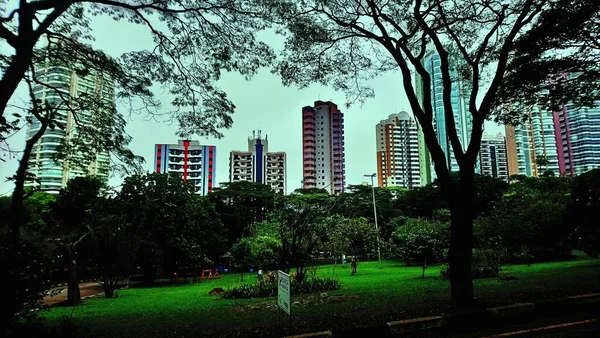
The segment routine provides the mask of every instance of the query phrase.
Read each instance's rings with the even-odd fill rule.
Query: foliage
[[[423,269],[422,275],[423,279],[428,262],[430,264],[439,261],[443,258],[443,252],[448,246],[449,231],[447,224],[436,221],[429,221],[422,219],[408,219],[404,225],[397,228],[393,234],[393,241],[395,242],[399,256],[407,262],[416,261],[420,263]]]
[[[572,237],[572,241],[575,246],[593,257],[598,257],[600,247],[600,169],[596,169],[583,174],[574,179],[574,183],[568,210],[568,221],[575,226]]]
[[[377,247],[378,234],[373,224],[369,224],[365,218],[356,218],[352,219],[338,219],[335,224],[327,229],[328,239],[328,246],[331,251],[339,254],[343,253],[349,255],[358,256],[362,258],[373,257]]]
[[[176,267],[186,265],[201,266],[218,258],[225,250],[224,228],[214,207],[206,197],[196,195],[191,184],[183,182],[180,176],[154,173],[141,176],[137,175],[127,177],[116,200],[124,206],[123,222],[140,228],[136,231],[143,243],[139,247],[140,264],[147,267],[159,263],[169,275],[176,271]]]
[[[270,263],[275,261],[277,258],[281,249],[281,243],[273,234],[269,235],[257,235],[254,236],[241,238],[239,242],[233,245],[231,252],[237,263],[242,265],[244,268],[251,267],[261,268]]]
[[[570,199],[570,179],[559,177],[542,177],[540,178],[528,178],[512,184],[500,202],[490,214],[477,220],[476,225],[478,240],[485,244],[500,241],[500,246],[508,251],[508,259],[512,261],[519,261],[518,255],[525,245],[536,261],[566,258],[571,249],[567,239],[575,225],[565,220],[567,206]]]
[[[473,261],[471,273],[474,279],[498,277],[501,269],[501,263],[500,256],[497,251],[487,249],[483,250],[475,249],[473,252]],[[444,279],[450,279],[450,270],[448,265],[446,264],[440,267],[440,276]]]
[[[318,251],[323,245],[322,241],[326,233],[321,220],[330,210],[331,198],[328,194],[303,194],[295,193],[288,196],[281,196],[282,206],[271,215],[271,222],[276,225],[275,231],[281,243],[281,256],[280,254],[281,266],[285,266],[287,271],[293,267],[298,268],[300,276],[304,276],[305,273],[304,268],[310,257],[316,255]]]
[[[263,280],[254,285],[245,284],[225,290],[222,298],[229,299],[253,298],[270,297],[277,296],[278,286],[277,278],[270,278],[268,273]],[[323,292],[337,290],[341,287],[339,280],[331,278],[306,278],[299,281],[295,279],[291,279],[291,293],[294,295],[306,294],[316,292]],[[276,277],[275,273],[271,273],[270,275]]]
[[[260,183],[241,181],[239,182],[222,183],[220,187],[215,189],[208,197],[215,205],[222,222],[227,229],[228,245],[231,245],[237,242],[244,236],[249,236],[254,234],[253,224],[264,221],[269,212],[275,209],[275,200],[276,196],[271,188],[267,185]]]
[[[562,110],[564,104],[571,103],[576,106],[595,106],[600,94],[597,89],[600,82],[600,70],[597,65],[600,54],[600,45],[598,39],[600,32],[597,22],[600,17],[600,2],[593,0],[553,0],[547,2],[546,8],[529,31],[518,37],[513,48],[514,55],[509,64],[498,98],[497,109],[506,111],[498,120],[512,124],[518,123],[527,118],[524,108],[534,105],[553,111]],[[563,20],[570,25],[556,25],[557,20]]]
[[[332,212],[343,216],[350,219],[363,218],[374,224],[372,187],[366,185],[350,185],[339,195],[333,208]],[[392,218],[402,215],[404,211],[397,207],[397,202],[394,193],[401,194],[404,192],[385,188],[376,187],[374,190],[377,209],[378,224],[382,231],[382,238],[388,238],[392,231],[386,226]]]
[[[296,84],[301,89],[317,82],[345,92],[348,105],[374,96],[373,90],[367,86],[366,82],[388,71],[400,71],[403,86],[413,114],[420,126],[424,142],[431,157],[443,197],[452,213],[449,264],[456,268],[451,282],[453,301],[463,304],[473,301],[473,283],[469,276],[472,251],[474,174],[482,137],[484,121],[503,111],[493,109],[517,38],[531,30],[534,22],[548,10],[547,0],[507,0],[475,2],[469,0],[443,1],[404,0],[389,2],[367,0],[358,2],[351,0],[327,1],[316,0],[300,1],[279,0],[263,2],[274,22],[279,23],[286,34],[286,47],[281,51],[282,57],[275,69],[286,85]],[[453,97],[458,79],[464,91],[458,99],[467,110],[471,130],[466,141],[456,126]],[[438,55],[440,79],[428,73],[426,56]],[[438,140],[435,124],[440,122],[434,116],[441,113],[445,119],[445,140]],[[451,152],[459,169],[459,184],[453,185],[449,164]],[[434,86],[441,85],[441,109],[435,106]]]
[[[117,1],[89,1],[85,4],[74,2],[21,2],[13,8],[2,6],[2,19],[0,23],[0,37],[12,50],[13,58],[6,54],[0,56],[0,69],[6,69],[0,83],[0,125],[4,127],[8,122],[5,112],[6,105],[19,83],[28,72],[44,69],[34,61],[43,58],[45,51],[35,49],[37,42],[46,41],[53,51],[52,59],[60,63],[65,57],[78,67],[78,73],[96,69],[112,76],[119,85],[118,97],[141,103],[145,113],[156,114],[161,106],[149,87],[153,85],[159,85],[167,89],[172,96],[170,118],[179,122],[181,135],[197,134],[221,136],[218,128],[231,126],[230,114],[234,111],[234,106],[216,85],[222,70],[238,71],[248,77],[254,75],[258,69],[273,60],[273,53],[269,47],[255,39],[255,32],[265,27],[266,23],[260,19],[250,3],[234,3],[222,0],[211,0],[209,4],[196,0],[173,1],[161,0],[157,2],[133,4]],[[153,36],[156,47],[130,52],[114,60],[100,51],[93,51],[87,44],[94,41],[91,25],[93,18],[107,16],[116,21],[125,21],[132,25],[144,25]],[[166,24],[159,25],[157,19]],[[47,81],[39,79],[46,86]]]

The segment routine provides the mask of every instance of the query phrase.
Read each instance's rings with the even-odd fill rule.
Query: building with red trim
[[[343,192],[345,183],[344,144],[344,125],[343,114],[338,108],[336,104],[329,101],[316,101],[313,106],[302,107],[303,149],[303,189],[322,188],[327,190],[332,194],[337,194]]]
[[[216,173],[216,146],[212,146],[200,145],[199,141],[181,140],[176,144],[155,144],[154,170],[158,173],[180,174],[185,182],[189,181],[193,183],[197,194],[205,195],[212,192]]]

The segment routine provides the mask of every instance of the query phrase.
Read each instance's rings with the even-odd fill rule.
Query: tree
[[[306,194],[294,193],[288,196],[281,196],[281,205],[276,211],[272,213],[270,221],[277,225],[275,230],[281,245],[281,265],[285,267],[288,271],[294,266],[297,270],[298,279],[302,279],[305,275],[305,266],[310,257],[315,255],[322,246],[322,241],[325,236],[325,230],[321,221],[324,216],[331,210],[331,201],[332,197],[326,193],[314,194]]]
[[[522,109],[536,105],[554,111],[560,111],[568,101],[577,106],[595,106],[600,94],[597,89],[600,84],[600,71],[598,64],[600,57],[600,45],[598,41],[600,34],[600,28],[597,23],[600,18],[600,2],[593,0],[552,0],[529,31],[517,38],[514,44],[514,55],[509,64],[505,79],[498,96],[498,108],[510,112],[498,116],[498,121],[513,124],[522,122]],[[567,25],[557,24],[558,20],[570,23]]]
[[[209,199],[214,202],[222,222],[226,226],[227,230],[228,244],[232,245],[238,241],[244,236],[251,236],[254,232],[251,226],[265,220],[269,212],[274,210],[276,195],[272,189],[267,185],[260,183],[241,181],[239,182],[221,183],[221,187],[215,188],[213,192],[208,195]]]
[[[213,205],[207,198],[194,194],[193,184],[183,182],[179,175],[153,173],[144,175],[135,175],[126,178],[117,199],[126,209],[123,218],[124,222],[132,224],[140,229],[137,233],[142,241],[139,247],[140,264],[145,270],[146,279],[150,279],[157,263],[162,265],[164,272],[170,276],[180,268],[191,266],[195,267],[210,264],[225,250],[224,228]]]
[[[544,168],[543,174],[544,173],[547,171],[548,166],[550,163],[550,162],[545,155],[539,155],[541,156],[537,156],[535,160],[535,164],[536,166]]]
[[[329,246],[337,252],[349,254],[354,256],[363,257],[373,254],[377,248],[378,234],[373,224],[369,224],[365,218],[355,218],[353,219],[338,219],[334,227],[327,229]]]
[[[243,283],[243,273],[246,268],[252,267],[261,268],[270,263],[275,261],[280,253],[281,249],[281,242],[277,237],[275,230],[278,225],[265,221],[257,225],[257,234],[249,237],[243,237],[238,243],[234,244],[231,250],[233,256],[237,263],[242,266],[241,279]]]
[[[371,187],[364,185],[350,185],[343,193],[339,195],[332,211],[347,218],[365,218],[374,223],[373,203]],[[387,188],[375,188],[375,195],[377,210],[378,221],[382,230],[382,238],[388,238],[391,232],[388,226],[391,219],[404,213],[398,206],[395,194],[401,194],[405,192]]]
[[[117,83],[118,90],[112,94],[129,102],[130,113],[141,113],[153,117],[162,116],[179,123],[179,134],[183,137],[191,134],[221,136],[219,128],[229,128],[235,106],[216,85],[222,70],[239,72],[249,78],[262,66],[270,64],[273,59],[273,52],[268,46],[256,40],[255,33],[266,26],[249,2],[234,2],[227,0],[165,0],[136,2],[116,0],[51,0],[45,1],[19,0],[12,9],[6,1],[0,1],[0,39],[5,51],[0,56],[0,143],[4,143],[7,137],[27,124],[39,121],[40,127],[33,137],[27,140],[15,179],[8,244],[19,246],[19,229],[22,225],[23,181],[34,178],[27,174],[28,158],[34,145],[47,129],[64,129],[55,119],[57,110],[75,116],[81,137],[63,147],[64,153],[89,155],[99,150],[110,151],[127,165],[138,164],[140,159],[126,148],[130,138],[125,132],[126,114],[116,111],[116,106],[107,104],[110,100],[99,100],[96,93],[72,96],[65,90],[54,85],[43,70],[59,64],[72,68],[81,76],[92,73],[101,73]],[[130,52],[116,59],[90,47],[94,39],[90,23],[93,17],[107,15],[113,19],[147,27],[155,42],[154,48]],[[8,105],[22,80],[27,82],[32,107],[25,114],[19,109]],[[12,290],[10,257],[4,257],[0,262],[0,289]],[[166,88],[173,98],[169,108],[164,108],[151,91],[153,84]],[[7,295],[2,319],[11,318],[18,304],[12,304],[12,296]],[[57,96],[42,102],[33,92],[44,89]],[[92,115],[92,121],[82,118],[90,110],[103,113]],[[100,105],[106,110],[93,109]]]
[[[573,189],[571,195],[571,200],[569,204],[569,210],[568,217],[569,221],[576,225],[572,236],[574,244],[589,255],[597,258],[600,250],[600,226],[597,224],[600,219],[600,169],[596,169],[581,175],[574,179]]]
[[[117,196],[116,198],[109,198],[101,200],[94,210],[93,216],[95,225],[91,239],[87,241],[91,252],[91,261],[102,280],[105,298],[113,298],[119,282],[124,277],[127,283],[129,277],[133,270],[134,263],[140,250],[146,232],[139,223],[132,222],[133,218],[129,215],[133,210]]]
[[[65,258],[69,275],[68,279],[67,300],[68,305],[77,305],[81,303],[78,274],[78,257],[82,256],[80,251],[86,237],[93,235],[95,225],[93,221],[98,204],[100,203],[102,191],[106,188],[103,180],[96,177],[77,177],[68,181],[66,187],[62,189],[55,205],[55,213],[57,221],[57,226],[52,229],[48,235],[50,240],[53,240],[57,244],[58,250],[57,254]]]
[[[393,240],[397,246],[400,256],[408,263],[412,261],[420,262],[422,267],[422,278],[425,278],[425,272],[428,262],[433,263],[442,259],[444,249],[448,248],[448,228],[446,224],[438,221],[429,221],[422,219],[416,219],[412,218],[406,220],[406,223],[395,230],[393,234]]]
[[[518,261],[527,256],[536,260],[544,260],[563,259],[569,254],[571,247],[568,238],[577,224],[566,220],[568,206],[570,201],[571,179],[562,177],[541,177],[539,178],[528,178],[520,182],[511,184],[501,200],[489,214],[477,220],[477,238],[482,247],[487,243],[493,243],[499,241],[498,247],[507,251],[509,260]]]
[[[307,1],[296,2],[281,0],[267,2],[274,21],[282,23],[287,35],[286,48],[276,69],[286,85],[295,84],[304,87],[317,82],[345,91],[349,104],[373,96],[373,91],[364,85],[364,81],[389,70],[400,70],[403,86],[413,113],[419,124],[445,199],[452,214],[449,257],[452,300],[460,305],[473,302],[473,285],[471,275],[473,220],[471,210],[474,185],[474,170],[480,147],[484,122],[491,116],[516,38],[526,33],[533,22],[545,11],[550,0],[508,0],[473,2],[469,0],[445,1],[404,0],[400,1],[355,0]],[[429,46],[439,55],[446,134],[459,169],[459,183],[452,185],[446,154],[441,147],[436,135],[432,97],[433,80],[422,62]],[[452,102],[452,81],[461,80],[468,92],[465,105],[472,120],[468,144],[462,144],[456,127]],[[423,90],[417,90],[413,84],[416,75],[420,78]]]

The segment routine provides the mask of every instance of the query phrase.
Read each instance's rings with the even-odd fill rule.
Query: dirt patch
[[[325,292],[320,294],[314,294],[294,297],[292,305],[296,307],[300,306],[303,307],[315,306],[327,304],[342,303],[358,298],[357,296],[339,295],[329,295]],[[248,312],[272,310],[278,308],[277,301],[276,299],[268,299],[254,304],[241,306],[237,306],[233,309],[238,312]]]
[[[67,293],[66,286],[52,290],[49,295],[43,298],[43,302],[45,306],[52,306],[61,304],[67,300]],[[82,299],[88,297],[100,294],[100,293],[104,292],[103,285],[97,282],[87,282],[80,284],[80,294]]]

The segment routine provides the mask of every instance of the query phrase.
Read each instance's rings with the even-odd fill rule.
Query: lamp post
[[[378,252],[379,268],[381,269],[382,267],[381,262],[380,241],[379,236],[378,223],[376,207],[376,202],[374,188],[374,177],[377,175],[374,173],[371,175],[363,175],[366,177],[370,177],[371,179],[372,194],[373,204],[374,215],[375,225],[377,232],[377,248]]]

